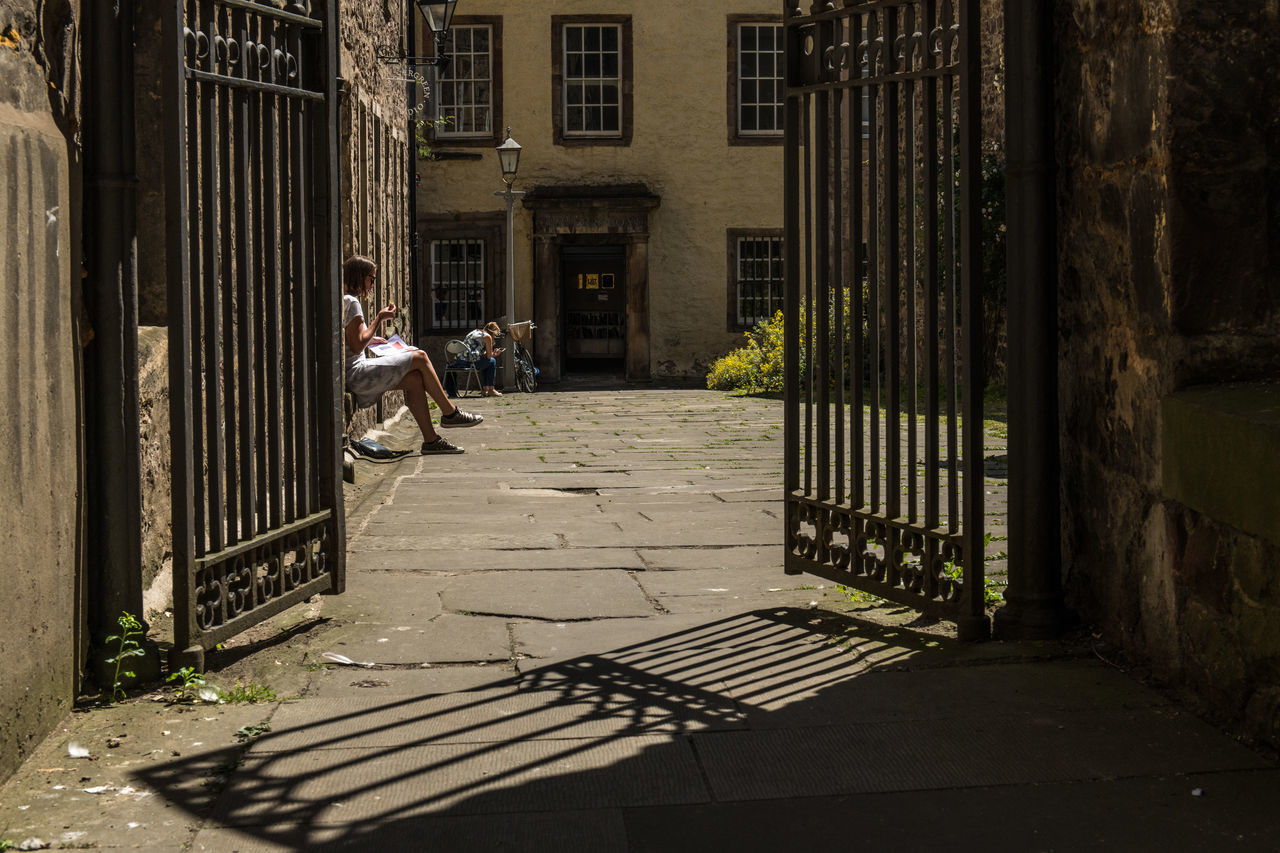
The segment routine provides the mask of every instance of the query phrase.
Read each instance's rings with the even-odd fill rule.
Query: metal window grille
[[[738,132],[743,135],[781,135],[783,131],[783,41],[781,25],[765,23],[741,23],[739,27],[738,50]]]
[[[493,60],[492,27],[488,25],[458,25],[451,28],[452,60],[438,81],[437,118],[453,118],[438,129],[437,136],[444,138],[486,137],[493,134]]]
[[[563,127],[566,135],[596,135],[619,136],[622,130],[621,27],[613,24],[584,24],[564,26],[564,106]]]
[[[431,263],[435,328],[479,328],[484,308],[485,287],[487,280],[486,241],[482,239],[450,239],[431,241]]]
[[[737,239],[736,261],[737,271],[737,321],[739,325],[750,326],[773,317],[775,313],[783,308],[784,286],[784,269],[781,238],[761,237],[750,237]]]

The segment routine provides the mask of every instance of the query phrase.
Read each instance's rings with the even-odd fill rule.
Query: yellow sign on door
[[[595,290],[599,289],[599,274],[586,274],[586,281],[585,288],[589,290]]]

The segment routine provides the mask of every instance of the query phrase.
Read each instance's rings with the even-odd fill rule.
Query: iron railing
[[[982,360],[977,195],[980,138],[978,0],[871,0],[867,2],[816,2],[805,12],[797,0],[783,0],[786,39],[785,258],[787,572],[807,572],[957,621],[961,636],[977,638],[989,633],[983,598]]]
[[[342,590],[344,541],[339,485],[338,347],[336,18],[334,2],[296,2],[286,9],[247,0],[178,0],[166,8],[166,36],[171,52],[166,93],[170,374],[173,492],[175,650],[200,666],[204,649],[314,594]]]

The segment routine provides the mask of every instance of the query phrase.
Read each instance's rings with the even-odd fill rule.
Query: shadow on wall
[[[238,748],[142,769],[137,777],[159,795],[198,814],[207,802],[190,780],[239,764],[209,816],[216,827],[197,836],[195,849],[229,849],[247,843],[292,849],[578,850],[707,849],[709,834],[685,831],[695,823],[736,849],[784,849],[794,843],[798,816],[818,808],[811,849],[848,849],[851,827],[832,812],[830,795],[886,794],[901,797],[898,819],[872,805],[880,823],[858,824],[864,838],[937,840],[950,831],[942,811],[923,822],[902,818],[942,791],[1023,783],[1115,779],[1134,772],[1132,743],[1142,743],[1143,772],[1172,773],[1200,770],[1187,751],[1204,750],[1206,728],[1194,721],[1152,720],[1134,715],[1133,683],[1095,662],[1073,663],[1047,678],[1042,665],[932,668],[958,654],[953,641],[810,610],[782,608],[741,614],[616,650],[559,661],[470,691],[386,701],[316,699],[280,707],[267,733],[242,757]],[[1070,837],[1058,818],[1028,804],[1021,833]],[[1003,810],[1018,797],[1000,788],[983,833],[1009,841]],[[1118,707],[1117,689],[1130,699],[1123,714],[1097,714],[1097,704]],[[871,672],[866,664],[904,669],[907,663],[923,672]],[[1145,832],[1144,822],[1125,812],[1126,824]],[[1068,722],[1075,733],[1069,750],[1062,745]]]

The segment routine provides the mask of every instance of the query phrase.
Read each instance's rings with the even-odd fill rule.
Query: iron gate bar
[[[173,50],[165,84],[168,197],[174,209],[168,231],[173,467],[175,654],[184,663],[203,666],[203,649],[316,593],[342,590],[342,510],[336,484],[340,423],[337,412],[340,354],[337,338],[336,123],[336,3],[317,4],[322,21],[239,0],[176,0],[165,6],[165,36]]]
[[[810,572],[956,621],[962,638],[982,638],[990,632],[983,599],[983,542],[981,293],[976,273],[980,247],[975,208],[980,126],[978,0],[880,0],[836,6],[819,0],[805,14],[795,0],[786,0],[785,283],[786,571]],[[846,381],[848,394],[848,468],[844,451]],[[846,286],[851,320],[844,328]]]

